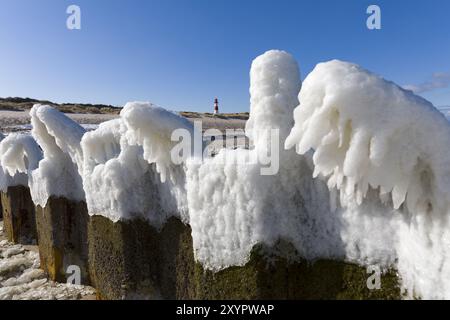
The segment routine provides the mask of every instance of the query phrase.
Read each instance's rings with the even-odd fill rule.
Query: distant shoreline
[[[0,98],[0,131],[4,133],[30,131],[30,120],[29,111],[34,104],[44,104],[52,106],[65,114],[73,120],[83,126],[88,126],[97,125],[103,122],[117,118],[122,108],[104,105],[82,104],[58,104],[48,101],[37,100],[28,98]],[[232,113],[215,115],[211,113],[205,113],[186,111],[177,113],[185,117],[192,122],[201,121],[203,131],[212,128],[221,130],[234,129],[244,129],[249,116],[249,112],[241,113]]]
[[[31,109],[34,104],[42,104],[49,105],[64,113],[71,114],[109,114],[118,115],[123,108],[120,106],[116,106],[101,104],[71,103],[56,103],[51,101],[17,97],[9,97],[5,98],[0,98],[0,111],[27,111]],[[217,115],[213,115],[212,113],[205,113],[189,111],[180,111],[179,114],[187,118],[211,118],[227,120],[229,119],[238,120],[248,120],[249,114],[248,112],[236,113],[225,113]]]
[[[10,97],[7,98],[0,98],[0,110],[15,111],[26,111],[31,109],[34,104],[42,104],[49,105],[54,107],[60,111],[66,113],[73,113],[96,114],[119,114],[122,107],[117,107],[109,105],[97,104],[68,103],[59,104],[46,100],[39,100],[30,98]]]

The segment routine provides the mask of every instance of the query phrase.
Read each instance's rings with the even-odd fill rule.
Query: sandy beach
[[[4,132],[4,133],[20,131],[27,131],[31,129],[29,126],[30,124],[30,116],[28,111],[16,111],[0,110],[0,131]],[[110,114],[81,114],[75,113],[73,114],[65,114],[69,117],[75,121],[80,124],[84,124],[88,127],[90,125],[97,125],[105,121],[113,119],[118,117],[118,115]]]
[[[95,299],[95,289],[88,286],[74,285],[62,283],[58,283],[48,280],[46,273],[39,268],[40,263],[38,246],[14,244],[7,241],[3,232],[3,221],[0,221],[0,300],[80,300],[90,300]]]
[[[0,110],[0,132],[7,133],[21,131],[29,131],[31,128],[29,111],[18,111]],[[198,113],[196,113],[196,117],[189,117],[188,120],[192,122],[201,121],[203,131],[211,128],[220,129],[224,134],[226,129],[244,129],[246,120],[244,119],[238,119],[222,117],[221,116],[215,117]],[[66,113],[67,116],[83,126],[88,130],[95,129],[97,125],[105,121],[106,121],[120,117],[116,114],[93,114],[71,113]]]

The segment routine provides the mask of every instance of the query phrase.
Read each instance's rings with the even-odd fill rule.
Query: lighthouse
[[[214,103],[214,115],[218,114],[219,112],[219,105],[218,100],[219,99],[215,98]]]

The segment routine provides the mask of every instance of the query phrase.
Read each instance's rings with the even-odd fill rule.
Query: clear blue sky
[[[318,0],[146,0],[0,0],[0,97],[18,96],[52,100],[58,102],[84,102],[120,105],[128,101],[143,100],[174,110],[211,111],[214,96],[219,97],[222,112],[247,111],[249,107],[249,70],[252,59],[270,48],[283,49],[293,54],[299,63],[304,78],[318,62],[336,58],[354,62],[402,85],[413,85],[420,89],[422,95],[438,106],[450,105],[450,0],[413,1]],[[378,4],[382,11],[382,30],[371,31],[366,28],[366,9],[369,4]],[[71,4],[80,5],[82,14],[82,29],[69,31],[66,27],[66,7]]]

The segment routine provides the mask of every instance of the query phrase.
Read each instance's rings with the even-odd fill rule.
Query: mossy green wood
[[[66,282],[68,277],[67,270],[69,266],[79,266],[81,273],[81,284],[90,284],[90,279],[88,269],[88,255],[87,230],[89,217],[85,202],[74,202],[64,198],[51,196],[48,200],[44,208],[36,206],[36,220],[41,268],[48,273],[50,279],[60,282]]]
[[[370,290],[366,287],[369,275],[364,267],[340,261],[328,260],[321,260],[311,263],[304,260],[293,261],[268,253],[291,246],[286,241],[279,241],[275,248],[267,248],[262,245],[255,246],[247,263],[243,266],[230,267],[218,272],[207,271],[195,261],[190,227],[171,217],[162,230],[157,230],[141,219],[126,222],[120,221],[115,223],[101,216],[94,216],[91,220],[89,230],[89,261],[94,284],[98,291],[99,299],[130,299],[134,298],[165,299],[400,299],[401,295],[395,271],[391,270],[381,277],[381,290]]]
[[[24,245],[36,243],[36,228],[34,204],[33,204],[30,193],[29,188],[24,186],[14,186],[12,187],[8,187],[7,192],[1,192],[1,203],[4,226],[4,230],[9,242],[24,244]]]

